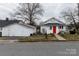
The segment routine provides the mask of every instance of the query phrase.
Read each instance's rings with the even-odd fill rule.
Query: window
[[[61,29],[61,26],[58,26],[59,29]]]
[[[0,31],[2,31],[2,28],[0,28]]]
[[[59,26],[59,29],[63,29],[63,26]]]
[[[50,30],[52,30],[52,26],[50,26]]]
[[[62,28],[63,30],[63,25]]]
[[[60,28],[61,30],[61,25]]]

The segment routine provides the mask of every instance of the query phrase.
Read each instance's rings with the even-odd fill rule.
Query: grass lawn
[[[79,34],[61,34],[61,36],[67,40],[73,40],[76,41],[74,40],[79,40]]]
[[[47,40],[45,36],[46,35],[34,35],[32,36],[19,39],[19,42],[39,42],[50,41],[57,40],[55,36],[53,34],[51,35],[47,35]]]

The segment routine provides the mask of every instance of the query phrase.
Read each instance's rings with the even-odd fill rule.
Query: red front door
[[[53,33],[56,33],[56,26],[54,24],[53,29]]]

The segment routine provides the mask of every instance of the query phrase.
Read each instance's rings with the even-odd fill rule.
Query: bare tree
[[[40,17],[38,16],[43,15],[43,10],[40,4],[38,3],[20,3],[18,9],[15,14],[16,15],[18,15],[26,21],[27,20],[29,20],[31,25],[35,25],[34,20],[37,19],[37,21]]]
[[[75,9],[70,8],[72,9],[69,8],[65,10],[61,12],[61,13],[63,17],[67,22],[68,23],[69,22],[74,24],[74,27],[77,32],[78,28],[76,24],[76,21],[78,21],[78,11],[75,7]]]

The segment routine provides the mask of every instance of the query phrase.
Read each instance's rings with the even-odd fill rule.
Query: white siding
[[[60,30],[58,26],[56,26],[56,34],[60,32]]]
[[[2,32],[2,28],[0,26],[0,32]]]
[[[45,29],[47,32],[47,34],[53,33],[53,26],[52,24],[52,29],[50,29],[50,26],[41,26],[41,33],[43,33],[43,29]],[[66,26],[63,26],[63,29],[59,29],[59,27],[60,26],[56,25],[56,34],[60,32],[60,31],[64,31],[65,33],[66,29]]]
[[[47,31],[47,35],[48,34],[52,33],[52,29],[51,31],[49,26],[41,26],[41,33],[43,33],[43,29],[45,29]]]
[[[37,30],[29,27],[28,27],[17,24],[13,24],[9,26],[3,28],[2,32],[2,36],[30,36],[30,34],[37,32],[35,31]]]

